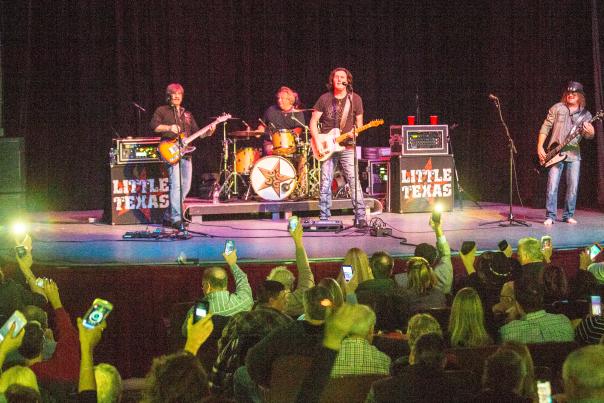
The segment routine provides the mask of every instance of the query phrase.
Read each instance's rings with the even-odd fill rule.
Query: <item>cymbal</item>
[[[281,113],[290,113],[301,112],[314,111],[317,109],[311,108],[307,108],[303,109],[293,109],[289,111],[284,111]]]
[[[242,118],[235,117],[233,116],[226,120],[239,120]],[[210,119],[217,119],[221,117],[222,117],[222,115],[220,116],[212,116],[208,118]]]
[[[236,137],[246,138],[253,137],[259,137],[263,135],[265,133],[262,131],[234,131],[228,133],[229,136]]]

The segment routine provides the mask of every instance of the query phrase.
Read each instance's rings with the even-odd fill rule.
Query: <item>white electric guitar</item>
[[[353,130],[340,135],[340,129],[334,128],[327,133],[321,134],[321,133],[311,138],[311,145],[314,157],[320,161],[324,161],[331,157],[334,152],[339,152],[346,148],[339,143],[353,137]],[[377,120],[374,120],[356,129],[356,133],[357,135],[370,128],[380,126],[385,122],[382,118]]]

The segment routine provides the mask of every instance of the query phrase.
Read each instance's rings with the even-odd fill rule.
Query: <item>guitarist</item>
[[[558,188],[562,173],[566,169],[566,189],[565,203],[562,221],[571,224],[576,224],[577,220],[573,217],[577,198],[581,158],[579,144],[581,137],[592,140],[595,131],[593,125],[586,121],[592,118],[591,113],[585,109],[585,96],[583,86],[580,82],[569,81],[560,101],[550,108],[539,132],[537,147],[537,152],[540,162],[544,161],[547,153],[543,146],[546,138],[551,131],[551,137],[548,144],[548,149],[553,143],[562,144],[574,125],[580,121],[585,121],[582,126],[581,135],[572,140],[562,151],[566,155],[566,159],[551,166],[548,173],[548,180],[546,198],[546,219],[543,224],[550,227],[556,221]]]
[[[165,92],[167,105],[160,106],[155,111],[150,124],[151,129],[156,133],[161,133],[162,140],[169,139],[175,139],[183,132],[185,137],[199,130],[198,126],[192,114],[181,106],[184,95],[184,88],[179,83],[173,83],[168,85]],[[163,222],[164,226],[170,226],[178,229],[181,225],[181,205],[180,207],[181,194],[179,172],[180,166],[182,166],[182,200],[184,201],[191,188],[192,172],[192,167],[191,156],[188,154],[182,158],[180,162],[169,166],[169,175],[170,189],[169,194],[170,206],[165,212]]]
[[[320,96],[315,104],[309,126],[311,134],[317,144],[322,143],[318,140],[321,135],[318,130],[318,123],[322,123],[322,133],[326,133],[335,128],[339,129],[344,133],[353,129],[353,125],[360,128],[363,124],[363,105],[361,97],[357,94],[348,91],[352,83],[352,74],[346,68],[338,67],[331,71],[327,84],[329,91]],[[355,176],[353,146],[345,143],[346,147],[343,151],[333,153],[330,158],[324,161],[321,167],[320,194],[319,206],[320,210],[320,220],[327,220],[331,217],[332,194],[331,187],[335,168],[339,162],[343,174],[352,191],[356,188],[356,203],[354,195],[351,196],[357,227],[367,227],[363,194],[359,181]],[[356,186],[352,183],[352,179],[356,182]]]

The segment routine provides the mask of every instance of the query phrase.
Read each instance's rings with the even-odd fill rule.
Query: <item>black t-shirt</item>
[[[305,118],[302,112],[284,112],[276,105],[271,105],[265,112],[263,116],[263,121],[269,125],[266,130],[270,133],[275,130],[286,129],[293,129],[298,127],[302,127],[296,120],[292,119],[292,114],[297,119],[304,124],[306,124]]]
[[[199,130],[199,128],[192,114],[181,107],[175,117],[174,109],[168,105],[163,105],[156,109],[150,123],[150,127],[153,131],[158,125],[168,125],[177,124],[182,130],[184,127],[184,131],[187,137]],[[171,139],[176,138],[176,134],[169,132],[161,132],[162,139],[170,138]]]
[[[351,131],[355,122],[355,117],[363,114],[363,103],[361,98],[358,94],[354,93],[352,99],[353,105],[350,107],[344,127],[340,127],[340,123],[345,104],[349,98],[348,96],[341,99],[338,99],[334,97],[332,92],[327,92],[320,96],[314,106],[315,111],[322,112],[320,120],[322,125],[321,132],[326,133],[335,128],[339,128],[344,132]]]

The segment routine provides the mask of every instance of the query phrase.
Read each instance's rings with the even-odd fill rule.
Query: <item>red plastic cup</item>
[[[407,116],[407,124],[410,125],[415,125],[415,116]]]
[[[430,124],[433,125],[437,125],[438,123],[438,116],[436,115],[430,115]]]

